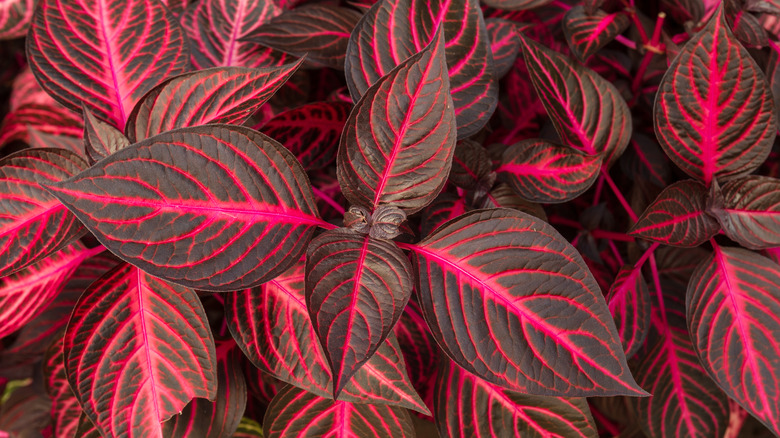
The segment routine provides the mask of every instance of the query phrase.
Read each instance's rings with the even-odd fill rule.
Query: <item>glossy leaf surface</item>
[[[722,201],[712,211],[718,219],[726,235],[743,246],[752,249],[763,249],[780,246],[780,180],[773,178],[758,176],[749,176],[725,183],[721,191]]]
[[[33,16],[35,0],[6,0],[0,10],[0,40],[8,40],[22,37],[26,34]]]
[[[579,60],[584,62],[599,50],[628,28],[630,21],[629,15],[621,13],[608,14],[602,10],[598,10],[593,14],[588,14],[583,5],[573,7],[567,11],[562,21],[564,34],[569,47]]]
[[[83,146],[86,150],[87,155],[93,163],[107,157],[117,151],[130,145],[130,141],[118,130],[109,124],[97,119],[85,107],[83,112],[85,125]]]
[[[650,327],[650,312],[651,306],[650,293],[640,270],[632,265],[626,265],[620,269],[607,295],[607,303],[616,324],[623,348],[628,358],[634,355],[644,343]]]
[[[125,148],[78,175],[49,188],[96,236],[113,253],[152,274],[181,284],[206,290],[237,290],[267,281],[286,270],[303,252],[316,226],[320,223],[307,179],[300,165],[285,148],[264,135],[246,128],[227,125],[211,125],[168,132]]]
[[[502,78],[512,68],[521,49],[520,42],[517,33],[518,29],[515,23],[511,21],[498,18],[491,18],[485,20],[487,32],[489,36],[494,64],[494,77],[497,79]]]

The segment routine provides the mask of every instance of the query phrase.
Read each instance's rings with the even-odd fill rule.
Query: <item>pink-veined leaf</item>
[[[34,10],[35,0],[5,0],[0,6],[0,40],[9,40],[22,37],[26,34],[31,22]]]
[[[551,2],[553,0],[484,0],[480,2],[487,6],[498,9],[507,10],[527,10],[543,6]]]
[[[457,142],[453,158],[451,170],[449,176],[449,180],[458,187],[465,189],[475,189],[490,190],[493,186],[495,182],[496,176],[493,172],[493,164],[487,152],[480,143],[469,139],[465,139]]]
[[[440,436],[455,438],[534,437],[598,438],[598,434],[586,400],[582,398],[549,397],[528,395],[508,390],[480,379],[464,370],[450,360],[444,359],[435,386],[435,417]]]
[[[71,389],[66,376],[63,355],[63,341],[62,332],[58,331],[56,337],[47,350],[43,365],[44,384],[48,393],[52,400],[51,416],[54,436],[66,438],[75,436],[82,410],[76,397]]]
[[[626,265],[620,269],[606,297],[609,309],[616,324],[623,348],[628,359],[637,352],[646,339],[650,325],[650,315],[651,303],[649,290],[639,268],[632,265]]]
[[[291,385],[286,385],[273,399],[265,415],[263,423],[263,434],[265,438],[338,438],[355,437],[398,438],[415,437],[415,432],[412,420],[407,410],[396,406],[376,405],[333,400],[321,397]]]
[[[433,376],[437,374],[439,364],[443,357],[425,321],[421,310],[415,300],[410,300],[407,305],[399,321],[395,326],[393,331],[401,348],[406,365],[413,385],[421,395],[427,406],[432,407]]]
[[[306,4],[285,12],[252,31],[244,40],[258,43],[295,56],[302,56],[306,53],[308,61],[337,69],[343,69],[350,34],[361,17],[360,13],[352,9],[337,6],[321,4]]]
[[[391,204],[410,213],[418,211],[436,197],[445,183],[450,170],[456,141],[455,117],[446,74],[443,37],[440,31],[432,43],[420,52],[409,58],[365,91],[347,120],[337,157],[337,175],[345,197],[352,203],[372,211],[381,204]]]
[[[438,344],[461,367],[491,383],[526,394],[579,396],[600,395],[645,395],[631,376],[612,317],[596,282],[579,253],[550,225],[530,215],[507,209],[473,211],[443,225],[420,243],[411,247],[419,284],[418,290],[424,315]]]
[[[220,67],[184,74],[163,82],[147,93],[133,110],[124,132],[133,143],[173,129],[215,123],[242,124],[281,87],[298,68],[302,61],[298,61],[284,66],[255,69],[236,67]]]
[[[191,4],[180,18],[183,27],[189,38],[192,54],[192,62],[194,69],[199,70],[215,67],[249,67],[253,68],[279,66],[290,61],[287,56],[267,47],[242,40],[259,27],[281,13],[282,9],[272,0],[250,0],[246,1],[226,0],[205,0]]]
[[[529,214],[547,222],[547,217],[543,207],[539,204],[528,201],[518,196],[514,190],[508,185],[504,183],[499,183],[489,192],[485,196],[475,207],[478,208],[509,208]]]
[[[81,235],[84,229],[80,222],[54,197],[41,187],[38,183],[54,183],[70,177],[84,170],[87,166],[84,160],[72,152],[59,149],[26,149],[0,160],[0,233],[0,278],[38,261],[53,253]]]
[[[167,77],[184,72],[189,65],[189,51],[181,28],[175,18],[159,0],[86,0],[82,2],[71,2],[60,0],[39,0],[27,42],[27,54],[32,70],[41,86],[59,102],[72,111],[81,112],[83,102],[97,117],[121,129],[134,105],[149,90]]]
[[[767,32],[760,21],[758,17],[752,14],[744,7],[746,2],[742,0],[724,0],[723,5],[726,19],[735,37],[746,47],[759,49],[768,45],[769,43]]]
[[[602,159],[600,155],[587,155],[569,147],[558,145],[542,139],[528,139],[507,148],[503,154],[502,160],[496,171],[500,179],[510,185],[522,198],[532,202],[551,203],[559,203],[571,200],[579,196],[592,186],[599,174],[602,166]]]
[[[660,84],[654,107],[655,131],[661,146],[673,162],[689,175],[704,182],[708,187],[714,178],[727,178],[752,172],[766,159],[774,142],[777,125],[773,98],[763,73],[746,49],[737,41],[726,23],[721,7],[704,29],[688,41],[671,64]]]
[[[494,78],[499,79],[506,75],[512,67],[521,49],[520,42],[517,34],[518,28],[516,24],[512,21],[499,18],[490,18],[485,20],[486,29],[490,38],[490,42],[494,64]]]
[[[85,412],[82,411],[81,415],[78,422],[77,429],[75,434],[75,438],[102,438],[103,436],[98,428],[94,425]]]
[[[238,427],[247,405],[247,387],[241,367],[241,353],[232,340],[218,342],[216,346],[217,368],[218,383],[217,387],[216,400],[212,401],[201,398],[195,398],[185,407],[181,414],[170,419],[163,424],[163,435],[167,438],[186,438],[190,437],[217,438],[232,436]]]
[[[246,356],[261,370],[283,381],[323,397],[332,397],[332,379],[328,362],[312,325],[305,301],[304,281],[305,275],[304,265],[301,261],[285,273],[258,288],[227,294],[225,304],[227,325],[232,335]],[[390,335],[368,362],[356,372],[339,396],[340,400],[360,403],[389,404],[413,409],[426,414],[430,413],[409,382],[400,349],[394,336]]]
[[[348,46],[345,66],[347,82],[353,101],[357,101],[371,86],[397,66],[435,40],[438,28],[444,33],[446,58],[446,71],[449,76],[449,88],[446,92],[452,95],[457,123],[457,134],[460,139],[469,137],[481,130],[495,111],[498,97],[497,82],[494,78],[490,41],[478,1],[472,0],[453,1],[449,0],[386,0],[377,3],[363,16],[353,32]]]
[[[84,119],[84,125],[83,146],[91,162],[93,163],[107,157],[117,151],[130,145],[130,141],[125,137],[123,133],[111,125],[98,119],[84,105],[83,109]]]
[[[763,249],[780,246],[780,179],[753,175],[728,182],[724,185],[718,198],[718,205],[712,207],[710,211],[716,216],[726,235],[744,247],[752,249]]]
[[[412,289],[412,269],[406,256],[398,246],[390,240],[378,239],[349,230],[338,229],[326,231],[310,242],[306,256],[306,303],[315,330],[325,351],[333,376],[333,393],[335,399],[357,370],[367,362],[385,340],[400,317],[411,295]]]
[[[35,103],[28,103],[20,106],[5,116],[0,127],[0,147],[15,141],[30,142],[29,129],[33,128],[44,133],[55,135],[62,135],[74,137],[81,137],[83,130],[82,122],[78,116],[58,105],[43,105]]]
[[[17,387],[5,398],[0,406],[0,433],[4,434],[3,438],[32,437],[42,437],[41,431],[47,429],[51,422],[50,416],[51,400],[39,383],[25,386]]]
[[[71,387],[88,417],[104,436],[162,437],[162,422],[177,414],[195,397],[214,399],[217,393],[217,364],[214,343],[203,307],[196,293],[190,289],[168,283],[144,273],[134,266],[123,263],[110,271],[89,287],[78,301],[65,335],[64,348],[65,368]]]
[[[743,249],[715,246],[713,254],[702,262],[692,274],[686,296],[686,318],[693,347],[709,376],[732,398],[776,434],[780,434],[780,369],[773,364],[780,363],[780,344],[780,266],[762,255]]]
[[[533,84],[564,145],[572,147],[589,155],[603,154],[604,163],[609,166],[619,158],[629,143],[632,132],[632,120],[627,104],[615,86],[589,68],[545,47],[525,36],[521,36],[524,58]]]
[[[572,8],[566,12],[562,21],[563,25],[563,30],[568,46],[579,60],[584,62],[599,50],[627,29],[630,23],[629,15],[621,12],[609,14],[599,9],[593,14],[588,14],[583,6],[579,5]]]
[[[664,306],[653,306],[653,329],[658,332],[654,342],[637,354],[635,373],[641,386],[653,395],[647,398],[635,398],[630,400],[636,411],[636,417],[648,438],[692,438],[723,437],[728,421],[728,398],[707,375],[696,356],[685,322],[684,297],[664,288],[663,294]]]
[[[29,104],[44,106],[56,106],[61,107],[56,101],[43,90],[37,82],[33,73],[29,66],[26,66],[17,74],[13,81],[11,88],[11,94],[9,101],[10,111],[12,112],[22,106]],[[69,111],[64,111],[70,115],[74,114]]]
[[[318,216],[308,180],[301,166],[285,148],[265,135],[247,128],[229,125],[210,125],[171,131],[143,141],[121,150],[73,178],[47,186],[111,252],[151,274],[189,287],[217,291],[238,290],[268,281],[283,272],[300,257],[318,224],[322,222]]]
[[[447,192],[442,192],[435,200],[423,209],[421,223],[421,236],[427,236],[434,230],[443,224],[467,212],[469,207],[461,196]]]
[[[352,106],[346,102],[326,101],[311,103],[280,113],[260,127],[255,127],[260,131],[279,141],[296,156],[303,166],[308,170],[326,167],[335,159],[338,148],[340,137]]]
[[[671,15],[671,17],[679,23],[684,25],[687,22],[694,24],[698,23],[705,14],[705,8],[703,0],[660,0],[663,9],[662,10]]]
[[[646,239],[674,246],[688,247],[697,246],[705,242],[718,233],[720,229],[718,221],[707,213],[707,205],[708,189],[701,183],[694,180],[685,180],[673,184],[664,189],[646,209],[631,230],[630,234]]]
[[[38,130],[32,127],[28,127],[28,143],[31,148],[51,148],[68,150],[77,154],[83,157],[86,157],[86,153],[84,147],[84,142],[82,138],[73,137],[62,135],[53,135]]]

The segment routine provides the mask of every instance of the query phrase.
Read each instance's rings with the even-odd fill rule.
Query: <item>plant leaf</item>
[[[660,84],[654,107],[655,131],[661,146],[673,162],[689,175],[704,182],[708,187],[714,178],[727,178],[752,172],[765,160],[769,153],[776,134],[777,124],[773,98],[763,73],[747,51],[735,38],[725,21],[721,7],[704,29],[688,41],[671,64]]]
[[[71,387],[88,417],[104,436],[162,437],[162,422],[181,411],[194,396],[213,399],[217,396],[217,367],[214,343],[202,305],[194,291],[154,278],[130,265],[122,264],[110,271],[89,287],[78,301],[65,335],[64,352],[66,370]]]
[[[598,395],[645,395],[630,375],[614,324],[598,285],[579,254],[554,228],[535,217],[509,209],[473,211],[443,225],[419,244],[413,247],[413,263],[419,278],[420,303],[427,321],[438,344],[461,367],[491,383],[526,394],[579,396]]]
[[[489,36],[494,65],[494,78],[499,79],[506,75],[514,65],[516,58],[520,52],[521,48],[519,39],[517,35],[518,29],[515,23],[509,20],[498,18],[485,19],[486,29]]]
[[[374,405],[341,401],[336,401],[321,397],[287,384],[273,399],[266,412],[263,424],[263,433],[266,438],[282,438],[359,437],[394,438],[415,437],[414,428],[409,412],[399,407],[383,405]]]
[[[461,188],[466,189],[475,189],[482,185],[481,190],[489,190],[495,182],[496,174],[492,174],[493,170],[493,164],[487,152],[480,143],[469,139],[465,139],[457,142],[453,158],[452,167],[448,178],[452,183]]]
[[[581,4],[570,9],[566,12],[562,21],[564,34],[569,47],[580,61],[585,62],[590,57],[628,28],[630,21],[629,15],[621,12],[609,14],[600,9],[589,15]]]
[[[130,145],[130,141],[118,130],[109,124],[97,119],[88,110],[85,105],[83,109],[84,119],[84,128],[83,143],[88,156],[93,163],[107,157],[117,151]]]
[[[184,72],[188,66],[189,52],[182,30],[175,18],[159,0],[87,0],[83,2],[70,2],[62,0],[39,0],[27,42],[28,60],[37,80],[50,95],[70,110],[80,113],[83,103],[99,118],[107,121],[119,128],[124,127],[128,115],[137,101],[156,84],[170,76]]]
[[[53,432],[55,437],[71,437],[75,435],[81,415],[83,411],[68,382],[65,371],[63,355],[63,341],[62,333],[58,331],[47,351],[43,364],[43,373],[47,392],[52,400],[52,407],[51,411]]]
[[[82,138],[60,135],[53,135],[38,130],[33,127],[28,127],[28,143],[31,148],[51,148],[68,150],[75,153],[80,156],[85,157],[86,153],[84,146],[84,142]]]
[[[58,105],[43,105],[35,103],[28,103],[20,106],[5,116],[0,127],[0,147],[17,140],[30,143],[29,129],[32,128],[48,134],[80,137],[84,131],[81,120],[74,114]]]
[[[3,9],[0,9],[0,40],[10,40],[22,37],[26,34],[31,22],[35,6],[35,0],[12,0],[4,2]]]
[[[447,192],[442,192],[437,198],[422,211],[421,228],[421,236],[427,236],[434,230],[446,222],[466,213],[469,209],[464,199],[458,195]]]
[[[522,198],[532,202],[551,203],[560,203],[574,199],[591,187],[600,173],[602,162],[601,155],[587,155],[567,147],[558,145],[542,139],[528,139],[510,146],[504,151],[501,163],[496,170],[500,179],[510,185]]]
[[[423,50],[405,61],[368,89],[355,106],[346,123],[337,158],[337,175],[345,197],[354,205],[362,206],[371,211],[381,204],[391,204],[410,213],[418,211],[433,200],[442,189],[450,169],[456,141],[455,117],[446,76],[443,35],[439,32],[437,38]]]
[[[242,124],[282,86],[297,69],[303,61],[281,66],[258,69],[235,67],[220,67],[184,74],[163,82],[147,93],[134,109],[129,118],[125,132],[133,143],[176,128],[190,127],[213,123]],[[199,93],[193,93],[193,89],[197,89]]]
[[[644,343],[650,327],[650,318],[651,300],[647,284],[641,274],[641,269],[631,265],[625,265],[619,271],[607,295],[607,303],[616,325],[626,357],[631,358]]]
[[[480,2],[487,6],[498,9],[509,10],[526,10],[536,8],[550,3],[553,0],[484,0]]]
[[[780,180],[773,178],[753,175],[725,183],[721,192],[722,204],[709,210],[716,216],[726,235],[733,240],[743,246],[752,249],[766,249],[772,247],[780,246]]]
[[[744,249],[716,246],[712,255],[700,263],[692,275],[686,295],[686,318],[694,349],[708,374],[728,395],[776,434],[780,434],[780,377],[777,367],[771,364],[780,363],[778,340],[780,336],[780,267],[769,259]]]
[[[286,270],[302,254],[316,227],[320,223],[309,184],[303,169],[285,148],[266,136],[247,128],[228,125],[210,125],[172,131],[143,141],[121,150],[79,175],[48,187],[93,233],[103,245],[117,255],[153,275],[187,286],[216,291],[238,290],[265,282]]]
[[[411,295],[412,289],[412,269],[404,253],[392,241],[372,238],[368,236],[344,229],[326,231],[310,242],[306,256],[306,303],[314,329],[324,349],[334,378],[333,393],[335,399],[354,374],[376,351],[385,340],[400,317]]]
[[[650,240],[673,246],[690,247],[697,246],[707,241],[719,232],[720,228],[717,220],[708,214],[706,205],[708,194],[707,188],[700,182],[693,180],[685,180],[673,184],[664,189],[650,206],[648,206],[629,233]]]

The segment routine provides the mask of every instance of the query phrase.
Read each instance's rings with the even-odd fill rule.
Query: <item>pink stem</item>
[[[602,167],[602,171],[601,172],[605,180],[623,207],[630,218],[633,222],[637,222],[638,216],[634,212],[630,205],[620,191],[615,183],[609,175],[606,167]]]
[[[633,242],[636,240],[631,236],[621,233],[597,229],[592,231],[591,234],[596,238],[612,240],[617,241],[629,242]]]
[[[311,187],[314,194],[331,206],[337,211],[342,214],[344,214],[346,209],[342,206],[332,198],[322,191],[315,187]]]
[[[621,266],[625,265],[625,263],[618,249],[613,240],[607,240],[609,246],[613,253],[613,254],[620,265]]]

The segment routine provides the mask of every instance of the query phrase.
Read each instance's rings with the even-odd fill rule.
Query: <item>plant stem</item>
[[[596,238],[612,240],[616,241],[629,242],[633,242],[635,241],[634,237],[621,233],[603,230],[597,229],[590,232]]]
[[[332,207],[341,214],[345,213],[345,208],[324,192],[317,188],[312,186],[312,190],[314,194]]]
[[[610,187],[614,194],[625,210],[629,217],[634,223],[638,221],[638,216],[634,212],[630,205],[622,194],[617,186],[610,176],[605,166],[604,165],[601,172],[605,180]]]

